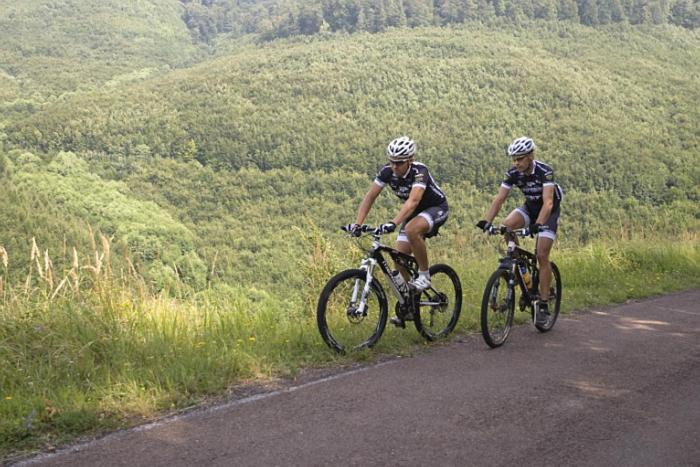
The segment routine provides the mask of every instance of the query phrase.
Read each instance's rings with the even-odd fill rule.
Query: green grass
[[[0,456],[44,448],[87,434],[93,434],[131,425],[225,394],[233,385],[293,375],[302,368],[336,366],[374,358],[381,354],[409,354],[425,344],[413,329],[399,330],[388,327],[376,349],[344,357],[336,356],[322,342],[316,329],[312,298],[304,305],[268,294],[219,285],[190,299],[152,296],[130,282],[105,276],[78,296],[66,291],[50,301],[48,291],[37,281],[34,288],[25,292],[22,284],[3,288],[4,299],[0,313],[0,358],[4,363],[0,370]],[[552,256],[561,269],[564,294],[563,311],[568,312],[592,306],[700,286],[700,245],[692,238],[671,244],[641,240],[560,247]],[[452,249],[463,248],[456,258],[445,244],[437,245],[433,252],[436,262],[447,257],[460,274],[464,291],[464,309],[455,334],[477,331],[480,298],[486,279],[494,267],[497,256],[491,241],[478,241],[470,248],[460,239],[449,242]],[[311,293],[323,285],[320,279],[309,289]]]
[[[698,275],[700,260],[697,244],[659,245],[649,243],[637,244],[628,245],[585,247],[574,254],[569,254],[561,259],[562,273],[566,278],[565,283],[566,301],[564,305],[565,310],[575,309],[587,306],[623,302],[629,299],[644,297],[700,285]]]

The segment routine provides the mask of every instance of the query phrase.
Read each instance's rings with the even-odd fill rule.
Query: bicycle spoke
[[[515,299],[513,291],[508,285],[508,272],[504,270],[497,270],[491,277],[488,282],[484,294],[484,298],[482,302],[481,319],[482,334],[487,344],[492,347],[497,347],[503,344],[508,336],[513,322],[514,306]]]
[[[378,285],[374,284],[369,289],[365,290],[366,282],[362,271],[356,270],[350,270],[340,274],[330,280],[322,294],[318,308],[318,325],[322,335],[327,344],[340,352],[373,346],[382,334],[386,320],[386,303],[380,298],[382,294],[378,293]]]
[[[414,323],[419,332],[428,340],[433,340],[447,335],[453,330],[457,322],[461,309],[461,285],[456,273],[447,265],[434,265],[431,269],[431,287],[422,292],[419,298],[417,318]]]

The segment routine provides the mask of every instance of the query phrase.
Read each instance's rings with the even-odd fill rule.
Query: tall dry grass
[[[211,283],[207,289],[179,297],[151,290],[128,258],[113,258],[109,237],[95,234],[91,252],[83,254],[66,245],[66,267],[57,271],[49,252],[32,240],[28,275],[12,281],[8,270],[12,257],[0,246],[1,273],[0,278],[0,387],[0,456],[28,449],[46,447],[81,435],[126,426],[221,395],[236,384],[274,380],[304,368],[353,359],[366,359],[383,352],[409,352],[424,341],[412,330],[387,329],[375,350],[340,358],[324,346],[316,330],[314,310],[318,294],[329,277],[340,269],[356,267],[361,253],[344,239],[331,237],[310,229],[305,237],[307,256],[298,260],[307,280],[298,285],[301,297],[279,296],[256,287]],[[565,311],[700,285],[700,248],[696,235],[672,243],[638,239],[601,242],[586,245],[562,244],[552,255],[562,271]],[[497,246],[483,237],[470,242],[462,235],[445,236],[431,245],[431,260],[450,263],[462,278],[465,304],[455,334],[477,330],[480,298],[487,276],[497,266]]]

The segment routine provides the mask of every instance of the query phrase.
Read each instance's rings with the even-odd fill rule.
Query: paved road
[[[245,466],[306,465],[553,465],[700,466],[700,289],[562,317],[552,332],[543,335],[527,325],[516,329],[504,347],[490,351],[478,335],[470,335],[448,345],[432,347],[414,357],[397,359],[200,411],[169,421],[111,435],[103,439],[54,454],[33,459],[28,463],[53,466],[106,465],[152,466],[157,465]]]

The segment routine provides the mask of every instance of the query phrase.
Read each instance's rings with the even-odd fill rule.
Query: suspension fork
[[[503,259],[499,265],[499,269],[508,271],[508,275],[506,295],[506,301],[514,300],[516,281],[519,273],[517,261],[509,255],[508,257]],[[498,281],[492,291],[491,301],[495,303],[499,285]]]
[[[514,300],[515,296],[515,292],[516,280],[517,274],[519,274],[517,262],[513,261],[511,265],[510,276],[508,279],[507,288],[507,292],[506,296],[508,303]]]
[[[367,297],[370,291],[373,278],[373,272],[378,262],[373,258],[367,258],[362,260],[360,269],[364,271],[366,275],[364,288],[360,292],[360,279],[356,280],[353,289],[351,299],[352,303],[358,303],[358,294],[362,294],[357,307],[357,314],[364,314],[367,304]]]
[[[519,262],[522,261],[527,264],[530,260],[529,257],[522,258],[520,254],[515,251],[519,249],[516,237],[514,235],[507,238],[507,254],[511,264],[509,266],[510,271],[509,288],[509,298],[514,298],[516,282],[519,288],[520,287],[523,294],[529,296],[529,290],[519,269]],[[533,270],[531,279],[534,284],[535,276],[534,271]]]

